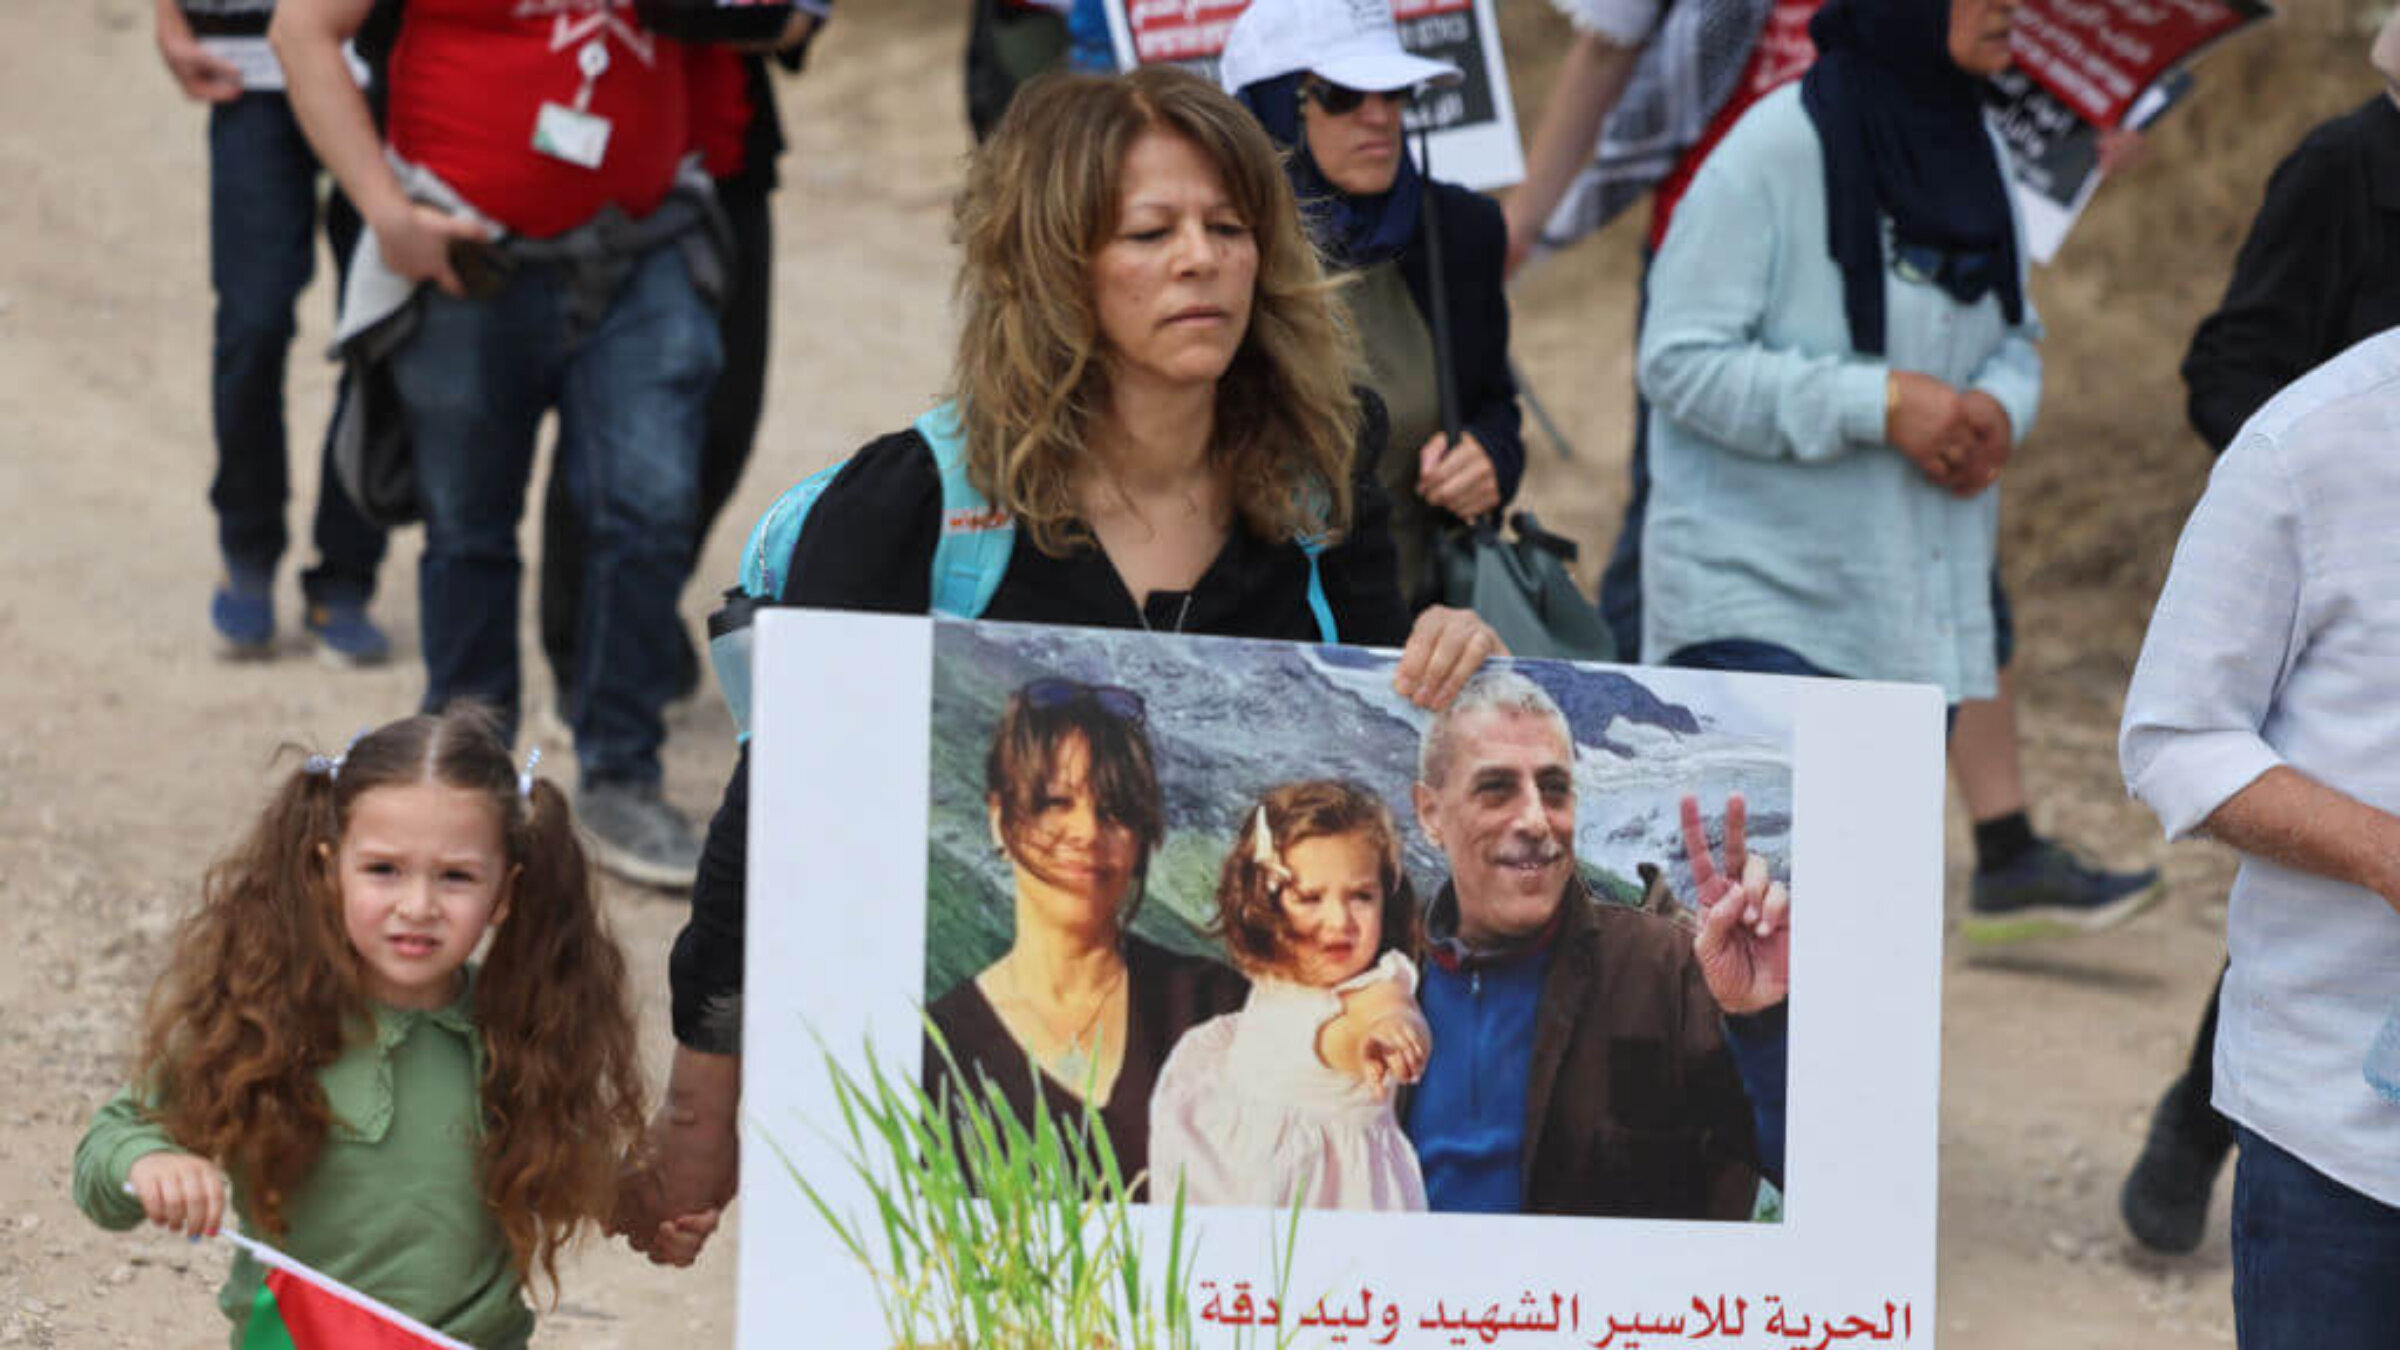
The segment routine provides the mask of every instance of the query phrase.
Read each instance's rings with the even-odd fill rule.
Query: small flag
[[[241,1342],[241,1350],[473,1350],[462,1342],[435,1331],[376,1300],[334,1280],[253,1239],[228,1231],[220,1234],[267,1267]]]

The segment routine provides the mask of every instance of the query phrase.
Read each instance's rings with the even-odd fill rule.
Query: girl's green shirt
[[[253,1232],[295,1259],[459,1340],[490,1350],[517,1350],[528,1343],[534,1320],[514,1274],[505,1237],[484,1203],[480,1183],[482,1037],[462,996],[444,1009],[421,1012],[378,1007],[342,1057],[319,1074],[335,1122],[317,1161],[284,1210],[289,1227],[279,1238]],[[144,1218],[140,1203],[123,1189],[133,1163],[148,1154],[177,1148],[129,1088],[101,1107],[75,1152],[74,1187],[78,1206],[105,1229],[129,1229]],[[239,1347],[265,1268],[238,1252],[217,1301],[232,1323],[232,1345]],[[237,1192],[234,1206],[250,1230],[246,1208]]]

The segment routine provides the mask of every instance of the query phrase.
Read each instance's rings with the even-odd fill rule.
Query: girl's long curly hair
[[[284,1231],[287,1202],[307,1180],[333,1120],[318,1074],[368,1031],[361,961],[347,939],[336,864],[345,828],[357,799],[381,787],[431,782],[484,794],[501,821],[513,883],[474,983],[471,1013],[486,1042],[480,1153],[483,1198],[509,1244],[519,1282],[530,1286],[536,1265],[555,1291],[557,1256],[587,1222],[604,1222],[613,1205],[619,1159],[643,1128],[643,1095],[623,957],[606,926],[564,793],[545,780],[520,793],[517,770],[486,713],[465,709],[397,721],[356,740],[330,774],[317,759],[286,778],[243,842],[209,869],[198,909],[185,919],[144,1013],[138,1079],[162,1126],[181,1148],[218,1162],[235,1181],[249,1219],[271,1233]]]
[[[989,501],[1015,518],[1043,551],[1057,556],[1086,537],[1075,489],[1096,419],[1111,405],[1107,364],[1093,286],[1093,261],[1116,228],[1124,158],[1140,136],[1157,130],[1186,138],[1218,169],[1232,205],[1254,234],[1259,266],[1248,329],[1217,389],[1211,457],[1244,524],[1260,538],[1338,537],[1350,524],[1350,468],[1362,415],[1354,380],[1362,368],[1356,336],[1306,234],[1276,148],[1254,117],[1215,85],[1173,67],[1151,66],[1122,75],[1056,73],[1031,82],[1016,95],[993,138],[976,153],[956,207],[956,233],[964,255],[955,287],[963,318],[951,388],[963,416],[970,480]]]

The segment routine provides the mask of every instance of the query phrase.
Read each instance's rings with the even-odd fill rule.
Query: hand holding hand
[[[1434,712],[1446,707],[1489,657],[1507,655],[1507,648],[1489,625],[1471,611],[1433,605],[1418,616],[1404,647],[1394,680],[1394,691],[1418,706]]]
[[[1746,802],[1737,793],[1726,800],[1723,864],[1712,857],[1696,796],[1685,796],[1681,805],[1682,832],[1703,921],[1694,943],[1704,979],[1723,1012],[1735,1015],[1758,1013],[1779,1004],[1788,996],[1790,927],[1788,889],[1773,879],[1765,860],[1749,853],[1746,844]]]
[[[432,283],[448,295],[465,296],[465,287],[451,263],[450,249],[454,241],[482,242],[490,237],[483,225],[420,203],[408,202],[405,211],[395,212],[387,219],[369,222],[379,251],[387,267],[410,281]]]
[[[689,1268],[720,1223],[721,1211],[712,1209],[667,1220],[657,1227],[646,1253],[654,1264],[679,1268]]]
[[[1892,393],[1886,420],[1885,439],[1917,465],[1922,473],[1938,486],[1956,492],[1968,488],[1967,475],[1972,469],[1974,441],[1959,393],[1942,381],[1920,373],[1895,370],[1888,376]]]
[[[1472,434],[1464,432],[1454,446],[1444,433],[1436,433],[1420,448],[1418,491],[1423,500],[1464,520],[1472,520],[1499,508],[1500,496],[1496,473],[1488,452]]]
[[[224,1173],[208,1160],[183,1152],[163,1151],[146,1154],[131,1165],[125,1188],[140,1201],[149,1222],[188,1236],[213,1235],[218,1232],[227,1206],[229,1187]]]
[[[1970,455],[1967,466],[1960,475],[1968,486],[1955,490],[1962,496],[1971,496],[1996,483],[2013,450],[2013,427],[2006,409],[1991,395],[1981,390],[1970,390],[1960,397],[1960,412],[1969,434]]]
[[[605,1227],[608,1235],[625,1237],[630,1245],[659,1265],[688,1265],[713,1230],[723,1207],[733,1198],[738,1182],[738,1136],[729,1116],[721,1129],[688,1111],[678,1111],[671,1101],[660,1108],[644,1141],[629,1154],[620,1170],[615,1207]]]

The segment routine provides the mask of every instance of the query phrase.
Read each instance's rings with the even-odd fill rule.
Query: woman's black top
[[[1189,592],[1153,592],[1145,616],[1101,551],[1085,546],[1056,559],[1041,553],[1021,530],[1005,576],[982,617],[989,620],[1167,631],[1314,642],[1320,636],[1307,596],[1308,560],[1295,542],[1259,538],[1237,524],[1218,557]],[[941,517],[940,483],[929,446],[912,430],[882,437],[856,454],[814,504],[788,570],[785,605],[892,613],[926,613],[931,604],[931,565]],[[670,964],[674,1032],[679,1043],[710,1053],[739,1054],[746,895],[747,751],[745,747],[708,831],[686,927],[676,941]],[[1383,440],[1381,406],[1368,396],[1366,425],[1353,464],[1353,526],[1344,540],[1319,558],[1322,580],[1343,644],[1389,647],[1405,643],[1410,620],[1400,598],[1388,526],[1389,504],[1371,471]]]
[[[1247,994],[1247,982],[1230,967],[1202,958],[1177,954],[1130,935],[1124,938],[1128,1002],[1123,1059],[1111,1092],[1099,1111],[1120,1175],[1130,1178],[1147,1169],[1151,1097],[1166,1057],[1185,1032],[1214,1017],[1240,1008]],[[963,1089],[980,1092],[983,1080],[998,1084],[1019,1121],[1030,1124],[1036,1099],[1062,1129],[1080,1129],[1085,1101],[1038,1066],[1009,1032],[980,988],[970,978],[933,1003],[926,1012],[967,1082],[961,1086],[929,1038],[924,1048],[921,1081],[930,1098],[946,1092],[953,1101]],[[1135,1187],[1134,1199],[1145,1199],[1146,1186]]]

